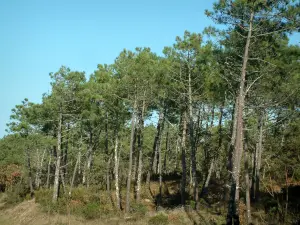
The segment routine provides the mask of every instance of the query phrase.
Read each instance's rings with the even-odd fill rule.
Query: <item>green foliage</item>
[[[168,223],[168,216],[162,213],[161,213],[157,214],[157,215],[150,218],[148,222],[149,225],[167,225]]]
[[[147,211],[148,211],[146,206],[140,203],[135,203],[131,204],[131,214],[132,212],[135,216],[139,217],[142,217],[146,215]]]
[[[104,213],[99,209],[101,209],[99,203],[98,204],[96,203],[87,203],[84,207],[82,211],[83,214],[86,219],[94,219],[100,217],[101,213]]]

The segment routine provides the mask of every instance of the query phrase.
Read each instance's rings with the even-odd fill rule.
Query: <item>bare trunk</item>
[[[186,112],[185,110],[182,116],[182,133],[181,150],[182,154],[181,155],[182,173],[181,184],[181,203],[184,207],[185,203],[185,196],[186,190],[185,192],[186,182],[186,139],[187,121],[186,122],[187,118]]]
[[[168,154],[170,154],[169,138],[169,123],[168,123],[166,131],[166,148],[164,158],[163,169],[164,173],[167,173],[167,158]]]
[[[157,126],[157,132],[154,140],[152,157],[151,158],[150,166],[149,170],[147,174],[147,186],[151,185],[150,184],[150,181],[152,172],[157,173],[157,159],[159,147],[160,145],[161,133],[163,129],[164,119],[165,121],[164,111],[166,110],[161,110],[159,114],[159,118]]]
[[[55,203],[56,203],[58,198],[59,192],[59,179],[60,173],[61,155],[61,149],[62,131],[62,112],[60,112],[59,115],[57,133],[57,142],[56,159],[56,163],[54,179],[53,194],[52,202]]]
[[[246,207],[247,213],[246,211],[247,220],[247,224],[251,224],[252,223],[251,212],[251,208],[250,191],[250,186],[249,173],[248,169],[249,170],[248,166],[249,164],[249,158],[248,147],[247,140],[246,138],[245,145],[245,150],[244,163],[245,177],[246,191],[245,189],[246,195]]]
[[[53,151],[49,150],[49,157],[47,170],[47,174],[46,187],[49,188],[50,186],[50,175],[51,171],[52,157],[52,152]]]
[[[219,128],[219,136],[218,147],[217,151],[214,155],[211,162],[207,177],[204,184],[203,188],[201,192],[201,196],[204,196],[207,192],[208,186],[211,178],[212,172],[213,172],[216,165],[215,166],[216,160],[216,154],[221,150],[222,144],[222,139],[223,137],[222,132],[222,128],[223,112],[223,104],[220,108],[220,114],[218,126]],[[214,118],[214,110],[212,110],[212,118]],[[213,123],[211,123],[211,128],[213,125]]]
[[[45,153],[46,153],[46,148],[45,148],[42,155],[41,160],[39,162],[36,174],[36,179],[35,181],[36,189],[39,189],[41,181],[41,176],[40,178],[41,174],[43,165]]]
[[[189,130],[190,144],[191,164],[191,169],[192,175],[191,180],[193,192],[193,199],[195,202],[196,203],[195,206],[197,209],[198,201],[198,183],[196,167],[196,150],[194,132],[194,126],[193,113],[192,96],[191,77],[191,71],[189,67],[189,74],[188,79],[189,83],[188,88],[188,95],[189,115]]]
[[[245,48],[243,60],[243,64],[241,72],[240,85],[238,95],[237,119],[236,136],[233,158],[233,169],[232,173],[231,192],[228,214],[227,219],[227,224],[232,224],[232,221],[235,225],[239,225],[239,206],[238,208],[239,200],[239,192],[240,186],[239,182],[240,170],[240,166],[241,158],[243,150],[243,114],[244,110],[245,92],[244,87],[245,89],[246,73],[249,54],[249,49],[252,33],[252,25],[254,13],[251,12],[249,23],[249,28]]]
[[[76,177],[77,173],[77,168],[79,168],[80,164],[81,156],[82,140],[82,136],[81,134],[80,139],[79,148],[77,158],[73,172],[73,174],[70,186],[69,195],[70,197],[72,193],[72,191]]]
[[[115,181],[115,187],[116,201],[116,205],[118,210],[121,210],[120,192],[119,183],[119,168],[118,151],[118,146],[119,142],[118,138],[118,134],[116,134],[115,142],[114,153],[114,161],[115,165],[114,169]]]
[[[253,178],[251,190],[251,195],[252,201],[256,202],[257,201],[259,200],[260,178],[261,163],[261,159],[263,148],[263,137],[264,117],[264,112],[261,112],[258,119],[258,137],[256,145],[254,163],[253,174]]]
[[[86,164],[83,173],[83,178],[82,183],[87,185],[87,187],[89,187],[90,177],[90,172],[92,160],[93,154],[93,136],[92,131],[90,131],[89,138],[89,145],[87,153]]]
[[[136,187],[136,201],[139,202],[140,200],[141,185],[142,179],[142,174],[143,160],[142,162],[143,156],[143,135],[144,119],[143,121],[145,106],[145,102],[143,102],[143,105],[142,110],[139,115],[139,121],[137,138],[138,144],[138,166],[137,170]]]
[[[130,147],[129,160],[128,171],[127,184],[126,197],[126,201],[125,212],[128,213],[130,212],[130,193],[131,187],[132,163],[132,157],[134,145],[135,126],[136,114],[136,109],[137,105],[136,101],[136,97],[135,97],[133,109],[131,123],[131,132]]]

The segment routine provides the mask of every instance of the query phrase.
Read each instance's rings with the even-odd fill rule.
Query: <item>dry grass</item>
[[[165,213],[168,217],[168,225],[175,225],[206,224],[221,224],[217,222],[222,218],[211,215],[204,211],[198,212],[190,210],[189,211],[182,208],[178,208],[170,210],[165,210],[161,212],[149,211],[145,217],[141,218],[135,218],[134,216],[126,218],[123,216],[115,216],[108,218],[107,216],[103,216],[102,218],[94,220],[86,220],[83,218],[77,216],[71,215],[50,214],[42,212],[38,204],[33,200],[28,200],[30,201],[25,201],[14,207],[0,211],[0,225],[85,225],[122,225],[120,224],[129,225],[147,225],[150,218],[157,215],[159,213]]]

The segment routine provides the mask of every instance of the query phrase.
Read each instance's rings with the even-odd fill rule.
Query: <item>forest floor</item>
[[[202,211],[196,212],[192,210],[187,211],[181,208],[178,208],[170,210],[166,210],[159,212],[148,212],[145,217],[141,218],[127,217],[112,217],[108,218],[106,217],[93,220],[87,220],[83,218],[76,216],[71,215],[51,214],[46,213],[42,211],[33,198],[32,200],[25,201],[13,207],[6,209],[0,209],[0,225],[69,225],[85,225],[83,224],[92,225],[104,225],[108,224],[112,225],[123,224],[144,225],[149,224],[149,219],[160,213],[166,215],[168,219],[168,224],[172,225],[181,224],[222,224],[223,220],[221,216],[212,215]]]

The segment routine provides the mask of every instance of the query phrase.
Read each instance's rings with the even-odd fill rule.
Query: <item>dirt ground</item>
[[[114,217],[106,218],[102,218],[94,220],[86,220],[83,218],[71,215],[50,214],[42,212],[38,204],[33,200],[25,201],[13,207],[7,209],[3,209],[3,207],[0,207],[0,225],[86,225],[119,225],[123,224],[128,225],[130,224],[135,225],[147,225],[150,217],[156,215],[158,212],[149,212],[144,218],[138,219],[128,217],[126,218]],[[208,218],[207,214],[198,212],[196,213],[192,211],[188,212],[180,208],[161,212],[168,216],[169,225],[179,225],[200,224],[220,224],[218,223],[213,223],[217,221],[211,221],[215,218]]]

